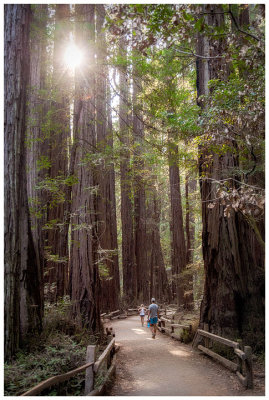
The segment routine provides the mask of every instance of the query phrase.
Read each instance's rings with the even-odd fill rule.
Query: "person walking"
[[[148,316],[150,320],[150,326],[152,334],[152,338],[155,339],[156,335],[158,318],[159,318],[159,308],[157,304],[156,303],[155,298],[151,298],[151,303],[148,309]]]
[[[142,303],[139,309],[141,321],[142,327],[144,326],[144,321],[145,313],[146,309]]]

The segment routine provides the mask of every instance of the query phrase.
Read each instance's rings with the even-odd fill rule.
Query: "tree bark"
[[[193,257],[195,242],[195,224],[194,211],[192,205],[192,201],[191,197],[194,193],[196,189],[196,180],[194,179],[190,179],[190,177],[188,173],[186,176],[185,187],[186,209],[186,224],[185,222],[186,228],[186,264],[192,264],[193,262]]]
[[[128,101],[129,97],[127,69],[124,65],[119,71],[120,89],[119,119],[120,139],[121,144],[120,167],[121,199],[121,214],[122,236],[122,258],[123,280],[123,295],[127,304],[131,304],[136,298],[137,289],[136,284],[136,272],[134,258],[134,245],[133,222],[132,186],[131,181],[130,152],[130,134],[128,126]],[[123,38],[120,45],[121,55],[124,59],[127,57],[126,51],[127,53],[126,45]]]
[[[149,271],[150,288],[148,301],[149,303],[152,297],[156,298],[157,302],[161,303],[165,302],[170,303],[172,299],[171,292],[165,267],[161,243],[160,230],[160,216],[161,212],[160,207],[160,202],[158,198],[158,194],[156,188],[153,186],[149,188],[149,195],[147,213],[147,225],[148,247]]]
[[[143,158],[143,152],[144,130],[138,97],[141,90],[141,79],[133,74],[133,133],[135,154],[134,159],[134,181],[133,185],[134,189],[134,222],[135,244],[135,254],[137,277],[137,298],[139,302],[144,302],[148,301],[148,297],[149,287],[147,283],[149,282],[149,273],[147,260],[146,243],[146,206],[145,181],[143,178],[144,163]],[[133,67],[135,71],[135,65]]]
[[[69,43],[70,21],[69,23],[70,6],[65,4],[56,4],[55,21],[54,51],[53,60],[53,87],[54,99],[51,105],[52,111],[50,138],[50,160],[51,164],[50,173],[50,179],[56,180],[58,187],[57,191],[50,192],[48,215],[48,223],[52,222],[52,228],[48,230],[47,246],[48,260],[46,267],[48,276],[48,281],[51,287],[50,292],[50,300],[54,302],[61,298],[67,293],[68,283],[68,225],[69,217],[66,212],[66,205],[71,200],[67,197],[70,192],[64,182],[60,183],[60,179],[64,180],[68,175],[68,148],[70,140],[70,100],[69,98],[71,89],[69,72],[64,62],[64,54],[66,47]],[[56,262],[52,259],[56,256]],[[51,286],[55,284],[55,289]]]
[[[169,153],[168,157],[169,165],[170,199],[171,205],[171,218],[170,222],[171,238],[171,254],[172,274],[173,278],[172,285],[172,293],[173,299],[176,294],[178,305],[183,305],[183,300],[184,292],[182,280],[180,276],[181,272],[186,268],[186,249],[183,225],[183,218],[181,198],[180,179],[178,163],[178,147],[173,140],[175,140],[174,133],[169,132]]]
[[[47,107],[47,102],[41,92],[46,90],[46,72],[47,66],[46,47],[47,41],[46,37],[47,9],[47,5],[35,5],[33,12],[33,18],[31,27],[30,44],[30,82],[27,133],[27,190],[31,221],[31,226],[34,245],[37,257],[39,274],[40,273],[42,309],[43,311],[44,284],[43,280],[45,260],[44,255],[45,237],[42,229],[46,222],[47,213],[46,200],[46,194],[42,191],[36,189],[36,185],[44,178],[46,169],[38,165],[42,157],[49,158],[47,144],[42,128]]]
[[[97,150],[100,154],[100,163],[98,167],[97,181],[98,185],[97,209],[98,225],[98,243],[99,265],[99,272],[101,280],[101,312],[108,312],[118,309],[119,303],[120,286],[119,281],[119,270],[117,248],[117,235],[115,230],[117,223],[115,209],[115,191],[114,166],[110,165],[110,161],[105,154],[109,145],[112,150],[113,142],[111,139],[112,131],[108,132],[108,117],[106,104],[108,100],[106,90],[107,79],[106,56],[106,48],[105,35],[103,31],[103,27],[105,18],[105,10],[104,5],[96,5],[97,62],[96,97],[96,118]]]
[[[73,186],[72,193],[71,226],[72,227],[70,257],[70,287],[73,315],[80,325],[88,329],[92,332],[99,332],[101,328],[99,300],[100,292],[100,283],[98,269],[98,244],[97,225],[96,170],[89,160],[96,149],[95,90],[96,86],[94,61],[92,57],[95,47],[95,5],[76,5],[76,41],[85,54],[84,63],[76,70],[75,85],[74,128],[74,140],[72,154],[72,164],[77,177],[78,183]]]
[[[32,334],[42,329],[42,319],[40,289],[40,274],[32,236],[27,198],[26,163],[25,134],[26,96],[27,86],[29,82],[29,61],[30,57],[29,48],[29,30],[31,14],[30,5],[5,5],[4,14],[5,18],[5,35],[4,42],[5,62],[4,66],[5,82],[5,101],[4,128],[5,146],[4,150],[5,170],[5,195],[4,200],[5,218],[4,223],[5,247],[4,251],[5,261],[5,359],[8,360],[13,356],[28,334]]]
[[[230,172],[238,167],[238,161],[236,143],[232,142],[228,144],[236,151],[227,153],[221,156],[213,152],[204,145],[199,148],[200,188],[201,192],[203,231],[202,237],[203,245],[203,253],[205,268],[205,283],[204,296],[201,308],[200,323],[208,323],[211,332],[233,338],[243,337],[247,339],[250,345],[255,344],[257,332],[264,333],[264,251],[251,227],[242,214],[232,211],[230,218],[224,216],[224,206],[217,202],[214,208],[208,208],[208,202],[216,198],[217,184],[211,180],[217,180],[232,178],[241,179]],[[209,93],[208,84],[208,79],[227,79],[227,74],[222,60],[201,61],[201,59],[197,61],[198,96]],[[211,39],[203,33],[198,35],[198,54],[213,56],[224,52],[225,42],[221,39],[211,44]],[[204,11],[209,12],[207,22],[210,27],[214,28],[223,24],[222,5],[203,5]],[[230,188],[237,187],[237,183],[233,182]],[[218,144],[222,145],[221,138]]]

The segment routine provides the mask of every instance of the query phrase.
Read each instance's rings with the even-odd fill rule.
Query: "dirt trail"
[[[116,320],[112,323],[116,336],[116,343],[121,346],[117,356],[117,367],[116,378],[113,386],[108,394],[113,396],[167,396],[171,395],[178,396],[225,396],[260,395],[249,390],[244,390],[235,375],[205,356],[200,355],[192,349],[190,345],[185,345],[157,331],[156,339],[152,339],[150,331],[146,326],[142,327],[138,315],[122,320]]]

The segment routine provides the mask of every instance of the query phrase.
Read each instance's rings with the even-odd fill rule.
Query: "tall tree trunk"
[[[111,179],[113,179],[114,167],[110,165],[110,161],[105,154],[109,145],[113,145],[109,136],[113,133],[108,131],[108,124],[106,86],[107,82],[106,51],[105,35],[103,29],[105,17],[105,10],[104,5],[96,5],[96,27],[97,59],[96,98],[96,117],[97,151],[101,153],[97,176],[98,190],[97,204],[98,208],[97,216],[98,220],[98,243],[99,265],[99,272],[101,280],[101,302],[100,306],[101,312],[106,312],[116,310],[119,305],[119,296],[120,292],[119,277],[119,271],[117,249],[117,237],[113,228],[117,226],[116,215],[112,207],[115,202],[115,188],[112,184]]]
[[[224,206],[217,202],[214,208],[208,208],[208,201],[216,199],[217,184],[213,180],[218,181],[222,179],[232,178],[241,179],[230,172],[238,167],[238,161],[236,144],[231,141],[229,147],[234,148],[234,152],[228,152],[221,156],[214,153],[204,145],[200,147],[199,152],[200,187],[202,203],[203,238],[203,253],[205,268],[205,283],[204,296],[201,308],[200,323],[207,322],[212,332],[234,338],[246,337],[249,345],[255,344],[256,332],[264,333],[264,251],[257,239],[254,232],[242,214],[232,211],[229,218],[224,215]],[[197,65],[198,96],[209,94],[208,85],[208,79],[225,79],[225,67],[222,60],[213,60],[207,61],[199,59]],[[198,35],[197,53],[204,56],[212,56],[223,53],[225,42],[221,39],[214,43],[204,33]],[[221,5],[204,5],[202,11],[208,13],[206,22],[213,28],[220,26],[224,23]],[[231,190],[239,184],[230,180]],[[221,137],[218,144],[222,144]]]
[[[74,171],[76,172],[78,183],[73,186],[72,195],[71,225],[72,229],[70,257],[70,281],[72,308],[74,317],[80,325],[89,329],[93,332],[99,332],[101,327],[99,302],[100,286],[98,267],[97,206],[96,195],[96,171],[89,159],[96,150],[95,92],[96,85],[95,78],[95,66],[92,58],[95,48],[95,5],[76,5],[76,41],[83,50],[85,55],[84,63],[76,70],[74,117],[74,141],[72,153]]]
[[[56,289],[51,289],[51,301],[55,301],[59,298],[63,297],[67,292],[68,284],[68,222],[69,218],[65,211],[65,205],[71,200],[67,198],[69,191],[66,186],[62,181],[68,176],[68,147],[70,139],[70,102],[69,98],[71,89],[69,72],[64,64],[64,54],[66,47],[69,43],[70,21],[69,23],[70,6],[65,4],[56,4],[55,21],[54,51],[53,62],[53,84],[54,100],[52,106],[51,135],[50,140],[50,160],[51,164],[50,175],[50,179],[56,180],[58,187],[56,193],[53,191],[49,200],[50,205],[48,211],[48,222],[52,224],[52,228],[48,230],[47,246],[49,257],[47,264],[48,281],[50,285],[54,284]]]
[[[111,219],[112,223],[110,228],[111,232],[111,248],[115,249],[115,253],[112,255],[112,259],[114,267],[115,273],[115,285],[118,295],[120,295],[120,274],[119,270],[118,237],[117,221],[116,207],[117,209],[116,200],[116,183],[114,163],[110,163],[108,167],[108,171],[109,179],[108,178],[109,186],[110,201],[109,203],[110,207]],[[114,144],[113,139],[112,110],[111,108],[112,106],[111,92],[109,78],[109,70],[107,69],[107,83],[106,87],[107,93],[107,112],[108,124],[107,128],[108,130],[107,135],[108,133],[107,141],[109,148],[113,149]]]
[[[195,241],[195,226],[194,211],[192,205],[192,201],[191,197],[194,193],[196,189],[196,180],[194,179],[190,179],[190,175],[188,173],[186,176],[185,186],[186,208],[186,264],[190,264],[193,263],[193,257]]]
[[[160,202],[158,198],[158,194],[156,189],[153,185],[150,189],[147,211],[147,225],[148,247],[148,254],[150,274],[150,289],[148,302],[154,296],[158,302],[171,302],[171,292],[165,267],[161,244],[160,231]]]
[[[5,63],[4,67],[5,79],[5,112],[4,119],[5,127],[4,131],[5,145],[4,153],[5,161],[5,248],[4,252],[5,258],[5,359],[10,359],[18,349],[20,341],[24,340],[27,334],[33,333],[37,330],[41,330],[42,325],[40,287],[40,274],[32,236],[27,198],[25,136],[26,92],[29,81],[29,29],[31,12],[29,5],[5,5],[5,36],[4,41]]]
[[[41,94],[46,88],[46,68],[47,63],[46,50],[46,26],[48,14],[47,5],[36,5],[33,11],[33,19],[30,38],[30,81],[27,135],[27,191],[30,210],[32,232],[34,245],[37,256],[38,266],[40,272],[42,308],[43,310],[43,300],[44,286],[43,282],[44,266],[45,261],[44,256],[45,237],[42,228],[46,222],[46,196],[44,192],[36,189],[36,185],[45,177],[45,169],[42,164],[42,160],[48,159],[48,155],[47,144],[42,129],[47,106],[47,102]]]
[[[121,194],[121,214],[122,236],[122,258],[123,280],[123,294],[127,304],[131,304],[136,298],[137,289],[136,286],[136,272],[134,260],[134,247],[133,224],[133,214],[132,193],[131,177],[130,158],[130,134],[128,124],[128,102],[129,96],[127,70],[123,65],[119,71],[120,89],[119,120],[121,151],[120,172]],[[123,38],[120,46],[122,59],[127,57],[126,51],[127,53],[126,45]]]
[[[141,114],[138,96],[141,90],[141,79],[133,74],[133,130],[135,154],[134,159],[134,181],[133,185],[134,189],[134,219],[135,227],[134,225],[135,239],[135,253],[137,276],[137,297],[139,301],[144,302],[148,301],[149,281],[149,273],[147,261],[146,234],[146,206],[145,183],[143,176],[144,165],[143,156],[144,129]],[[133,67],[135,71],[135,65]]]
[[[168,157],[169,163],[169,175],[170,191],[171,213],[170,227],[171,233],[171,254],[172,274],[173,278],[172,285],[172,295],[174,299],[176,293],[178,305],[182,305],[184,293],[183,286],[180,275],[186,267],[186,250],[183,223],[183,218],[181,198],[180,181],[178,162],[178,147],[174,142],[175,138],[173,132],[169,131],[169,153]]]

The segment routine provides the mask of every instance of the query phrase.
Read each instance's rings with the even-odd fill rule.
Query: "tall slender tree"
[[[63,296],[67,293],[68,283],[68,217],[65,210],[65,204],[71,200],[66,197],[70,192],[64,182],[65,179],[68,175],[68,147],[70,139],[70,99],[71,81],[67,67],[64,62],[64,54],[70,42],[69,36],[70,32],[70,24],[69,20],[70,12],[70,5],[66,4],[57,4],[55,14],[55,28],[53,58],[53,68],[52,85],[53,101],[51,105],[50,155],[50,162],[51,166],[49,175],[57,184],[57,190],[51,191],[51,198],[49,199],[48,218],[48,222],[50,226],[47,237],[47,243],[48,261],[46,266],[49,284],[54,284],[56,288],[51,291],[51,301],[55,301]]]
[[[96,192],[97,186],[96,171],[91,161],[91,157],[96,151],[96,124],[95,103],[96,99],[95,92],[96,85],[95,74],[95,4],[75,5],[76,29],[75,35],[78,46],[82,49],[84,56],[83,62],[80,67],[76,69],[75,84],[74,127],[74,140],[72,152],[71,168],[76,172],[77,182],[72,189],[71,229],[70,270],[70,287],[73,315],[80,325],[88,328],[93,332],[98,332],[101,328],[99,303],[100,289],[100,284],[98,268],[98,243],[97,220],[97,201]]]
[[[185,232],[186,230],[186,264],[190,264],[193,263],[193,257],[195,241],[195,225],[193,205],[192,197],[196,189],[196,179],[191,178],[190,174],[186,174],[185,187],[186,209],[186,217],[185,221],[186,225]]]
[[[148,254],[150,289],[148,295],[148,302],[153,296],[160,302],[169,302],[172,300],[171,293],[171,289],[169,285],[167,274],[165,266],[161,243],[160,228],[160,220],[161,208],[157,190],[155,186],[156,185],[155,178],[153,178],[153,183],[148,187],[147,212],[147,232]]]
[[[144,163],[143,159],[144,145],[144,128],[142,119],[141,106],[139,103],[139,94],[142,89],[141,85],[142,82],[137,72],[136,61],[134,61],[133,70],[133,125],[134,157],[134,180],[133,184],[134,190],[134,223],[135,245],[135,254],[137,277],[137,297],[140,301],[145,302],[148,300],[149,282],[149,273],[147,260],[146,237],[146,204],[145,181],[143,178]]]
[[[178,304],[180,306],[183,302],[184,291],[180,275],[186,267],[186,251],[185,238],[183,226],[183,219],[181,195],[179,167],[178,165],[179,161],[177,140],[176,133],[173,129],[169,129],[168,136],[169,146],[168,151],[169,173],[170,194],[171,212],[170,218],[171,242],[171,254],[172,274],[173,278],[172,285],[172,296],[176,296]]]
[[[5,359],[10,359],[18,349],[20,343],[25,339],[26,335],[41,329],[42,323],[40,288],[40,274],[30,224],[30,219],[27,199],[25,134],[26,128],[25,118],[26,114],[26,93],[29,82],[30,57],[29,48],[29,31],[31,14],[30,5],[11,4],[5,6],[5,35],[4,42],[5,62],[4,66],[5,80],[5,113],[4,117],[5,129],[4,133],[5,141],[4,155],[5,159],[5,205],[5,248],[4,252],[5,260]]]
[[[46,163],[49,159],[47,144],[42,128],[47,110],[48,104],[41,92],[47,92],[47,84],[46,80],[47,70],[47,57],[46,48],[47,42],[46,27],[48,16],[47,4],[33,6],[33,15],[30,33],[30,74],[27,127],[27,191],[30,210],[32,234],[40,272],[41,288],[41,296],[43,300],[43,279],[45,260],[44,252],[45,240],[44,232],[42,229],[46,222],[47,212],[45,191],[37,190],[36,187],[45,177]]]
[[[134,247],[133,224],[133,215],[132,192],[130,157],[130,135],[128,111],[129,94],[128,79],[126,64],[127,54],[127,45],[123,36],[120,42],[120,58],[124,61],[119,71],[120,98],[119,103],[119,133],[121,149],[120,162],[121,205],[121,215],[122,237],[122,258],[123,280],[123,293],[127,303],[133,302],[136,298],[137,289],[136,280],[136,272],[134,260]]]

